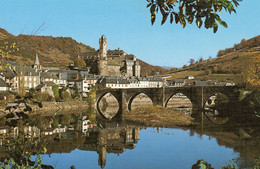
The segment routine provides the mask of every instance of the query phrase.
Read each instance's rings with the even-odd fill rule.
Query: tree
[[[195,60],[194,59],[190,59],[189,64],[190,62],[190,66],[191,65],[195,63]]]
[[[170,72],[174,72],[178,70],[177,68],[172,68],[171,67]]]
[[[57,85],[56,86],[52,86],[52,90],[55,98],[55,100],[59,100],[59,89]]]
[[[61,91],[61,92],[60,96],[62,101],[70,101],[71,100],[71,96],[69,92],[65,90]]]
[[[186,23],[192,24],[195,19],[197,27],[200,28],[204,24],[205,29],[213,28],[214,34],[218,29],[218,24],[222,25],[223,27],[227,28],[226,22],[222,21],[217,13],[221,13],[222,9],[224,9],[230,13],[236,12],[235,7],[239,6],[239,2],[243,1],[241,0],[185,0],[147,0],[148,3],[146,8],[150,7],[151,19],[152,26],[154,23],[156,18],[156,14],[157,14],[159,10],[162,15],[162,19],[161,24],[162,26],[166,21],[169,15],[170,17],[170,23],[173,23],[174,19],[176,24],[181,24],[184,28],[186,25]]]
[[[213,68],[213,73],[218,73],[219,70],[217,66],[215,65]]]
[[[4,61],[3,63],[4,59],[5,59],[9,58],[12,53],[19,50],[20,49],[16,47],[16,43],[13,43],[9,44],[8,42],[4,42],[2,46],[0,46],[0,71],[4,70],[5,68],[9,66],[9,64],[6,64]]]
[[[76,99],[80,97],[78,86],[76,82],[74,84],[74,91],[73,98]]]
[[[242,48],[249,48],[250,46],[250,44],[247,40],[243,39],[242,38],[240,45],[241,43]]]
[[[242,67],[241,75],[242,79],[242,83],[245,83],[247,87],[252,87],[257,89],[258,88],[259,90],[260,84],[260,79],[259,81],[260,75],[260,59],[258,56],[257,58],[250,60],[245,60],[245,63],[243,69]]]
[[[25,85],[25,78],[24,74],[23,74],[19,76],[19,80],[20,78],[19,83],[19,93],[23,98],[26,94]]]
[[[199,59],[199,63],[202,63],[204,60],[202,57]]]
[[[217,56],[217,57],[221,57],[221,56],[225,55],[225,51],[223,50],[219,50]]]
[[[86,67],[86,63],[85,62],[82,58],[78,57],[74,62],[74,66],[79,68],[83,68]]]

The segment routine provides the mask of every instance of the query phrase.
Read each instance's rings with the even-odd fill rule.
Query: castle
[[[99,48],[100,49],[95,52],[91,52],[87,53],[84,59],[86,63],[90,68],[90,73],[95,74],[110,76],[130,77],[134,76],[136,77],[140,77],[140,72],[141,68],[135,56],[130,54],[130,55],[126,54],[124,51],[119,48],[115,50],[107,50],[107,40],[106,38],[103,34],[99,40]]]

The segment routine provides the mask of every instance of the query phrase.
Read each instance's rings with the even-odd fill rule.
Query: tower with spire
[[[36,56],[34,64],[32,66],[35,71],[38,72],[41,70],[41,66],[39,60],[38,54],[36,52]]]

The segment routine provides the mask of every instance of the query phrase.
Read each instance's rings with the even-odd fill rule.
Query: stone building
[[[130,77],[134,76],[136,77],[140,77],[140,71],[141,67],[139,63],[134,55],[127,55],[124,51],[119,48],[115,50],[107,50],[107,40],[106,38],[103,34],[99,40],[99,48],[100,49],[95,52],[90,52],[83,54],[85,55],[84,60],[85,58],[86,63],[90,68],[90,73],[95,74],[110,76],[119,76]]]

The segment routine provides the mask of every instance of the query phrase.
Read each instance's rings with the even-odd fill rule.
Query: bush
[[[56,101],[60,100],[59,99],[59,90],[58,86],[52,86],[52,90]]]
[[[205,75],[209,75],[213,72],[209,69],[205,70],[204,71]]]
[[[70,101],[71,100],[71,96],[69,92],[67,91],[61,91],[61,93],[60,97],[62,101]]]
[[[47,92],[40,92],[36,94],[36,96],[37,100],[42,102],[49,101],[54,101],[54,97],[50,96]]]

